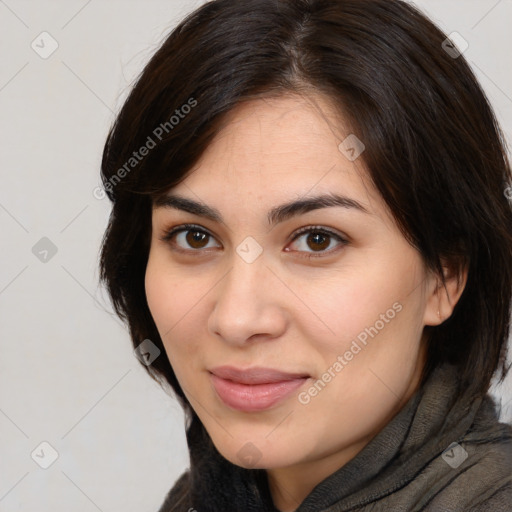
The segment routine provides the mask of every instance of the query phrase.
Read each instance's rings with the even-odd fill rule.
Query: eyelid
[[[216,237],[212,234],[205,228],[199,225],[195,224],[186,223],[175,226],[171,228],[164,229],[163,235],[159,239],[166,243],[171,244],[171,240],[175,235],[180,233],[194,230],[199,231],[204,233],[210,237],[216,240]],[[176,244],[172,243],[174,251],[180,252],[186,254],[196,256],[201,256],[208,253],[211,248],[207,249],[184,249]]]
[[[205,233],[214,238],[215,238],[207,229],[199,225],[186,223],[182,224],[176,226],[172,228],[164,229],[163,236],[159,239],[166,242],[170,240],[175,234],[182,231],[186,231],[194,229]]]
[[[339,242],[341,247],[346,246],[349,242],[347,237],[338,232],[326,227],[318,225],[311,225],[300,228],[291,235],[291,242],[293,242],[302,235],[311,232],[325,234],[335,239]],[[292,251],[298,253],[302,257],[307,259],[327,257],[339,251],[340,247],[339,246],[335,248],[323,251],[312,252],[304,251]]]
[[[329,228],[318,225],[309,225],[298,229],[291,235],[288,243],[293,242],[303,234],[311,232],[317,232],[325,234],[337,240],[343,246],[349,243],[347,237]],[[216,238],[208,229],[196,224],[185,223],[164,230],[163,236],[159,237],[160,240],[169,243],[172,237],[176,234],[185,231],[196,230],[204,233],[216,240]],[[301,257],[307,258],[327,256],[337,251],[337,249],[328,249],[330,250],[316,252],[298,251],[292,251],[301,254]],[[195,255],[199,255],[208,251],[208,249],[184,249],[178,246],[177,251]]]
[[[328,234],[348,244],[348,239],[338,232],[333,230],[330,228],[319,225],[308,225],[310,226],[305,226],[295,231],[291,236],[292,237],[291,241],[293,241],[301,235],[310,231],[315,232],[319,232],[323,233]]]

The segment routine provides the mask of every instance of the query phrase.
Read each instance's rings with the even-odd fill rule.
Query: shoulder
[[[508,512],[512,511],[512,484],[510,480],[504,484],[504,486],[496,490],[493,489],[484,496],[482,496],[478,503],[468,510],[468,512],[480,512],[499,511]]]
[[[438,474],[432,479],[437,490],[433,492],[432,500],[426,510],[453,512],[460,510],[460,505],[464,503],[464,510],[471,512],[512,512],[512,425],[496,422],[486,433],[471,431],[457,442],[451,443],[437,458],[430,468]]]
[[[163,503],[158,512],[193,512],[193,507],[189,504],[190,471],[188,470],[181,475],[167,494]]]

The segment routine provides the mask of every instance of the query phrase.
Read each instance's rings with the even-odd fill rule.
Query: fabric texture
[[[295,512],[420,512],[512,512],[512,425],[499,422],[496,404],[490,394],[480,397],[465,396],[454,402],[458,384],[456,366],[446,364],[433,371],[425,383],[383,429],[349,462],[318,484],[297,508]],[[220,455],[196,415],[187,431],[187,439],[191,461],[190,470],[183,473],[168,494],[159,512],[278,512],[272,501],[265,470],[246,469],[236,466]]]

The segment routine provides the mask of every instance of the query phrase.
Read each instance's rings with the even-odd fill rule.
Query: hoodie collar
[[[451,444],[464,436],[472,424],[483,398],[465,395],[455,402],[459,384],[457,368],[453,365],[446,363],[433,370],[428,378],[391,420],[358,454],[341,468],[318,484],[298,507],[295,512],[315,512],[333,510],[348,510],[354,507],[361,507],[390,493],[414,478],[429,461],[440,454]],[[191,462],[191,502],[198,510],[251,512],[278,511],[273,505],[265,470],[258,469],[254,470],[242,468],[233,464],[220,455],[198,418],[194,415],[187,433]],[[489,403],[487,409],[488,415],[496,414]]]
[[[417,390],[403,407],[381,431],[351,460],[337,471],[318,484],[295,512],[317,512],[335,505],[340,509],[362,506],[389,494],[412,479],[434,457],[439,455],[452,443],[463,437],[471,425],[482,399],[464,395],[461,400],[455,401],[459,384],[457,368],[448,363],[434,369],[422,387]]]

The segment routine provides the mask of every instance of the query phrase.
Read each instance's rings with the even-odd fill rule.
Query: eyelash
[[[315,233],[329,236],[340,242],[341,246],[347,245],[349,242],[338,234],[330,230],[320,226],[307,226],[296,231],[290,243],[294,242],[302,235],[306,233]],[[193,230],[205,234],[210,237],[215,238],[215,237],[202,227],[194,224],[183,224],[172,228],[165,230],[160,240],[169,243],[174,236],[179,233]],[[329,255],[338,249],[329,249],[331,250],[301,254],[305,251],[294,251],[300,254],[301,257],[308,259],[322,257]],[[194,254],[194,256],[201,256],[204,251],[200,249],[193,249],[187,250],[175,245],[174,251],[190,254]]]

